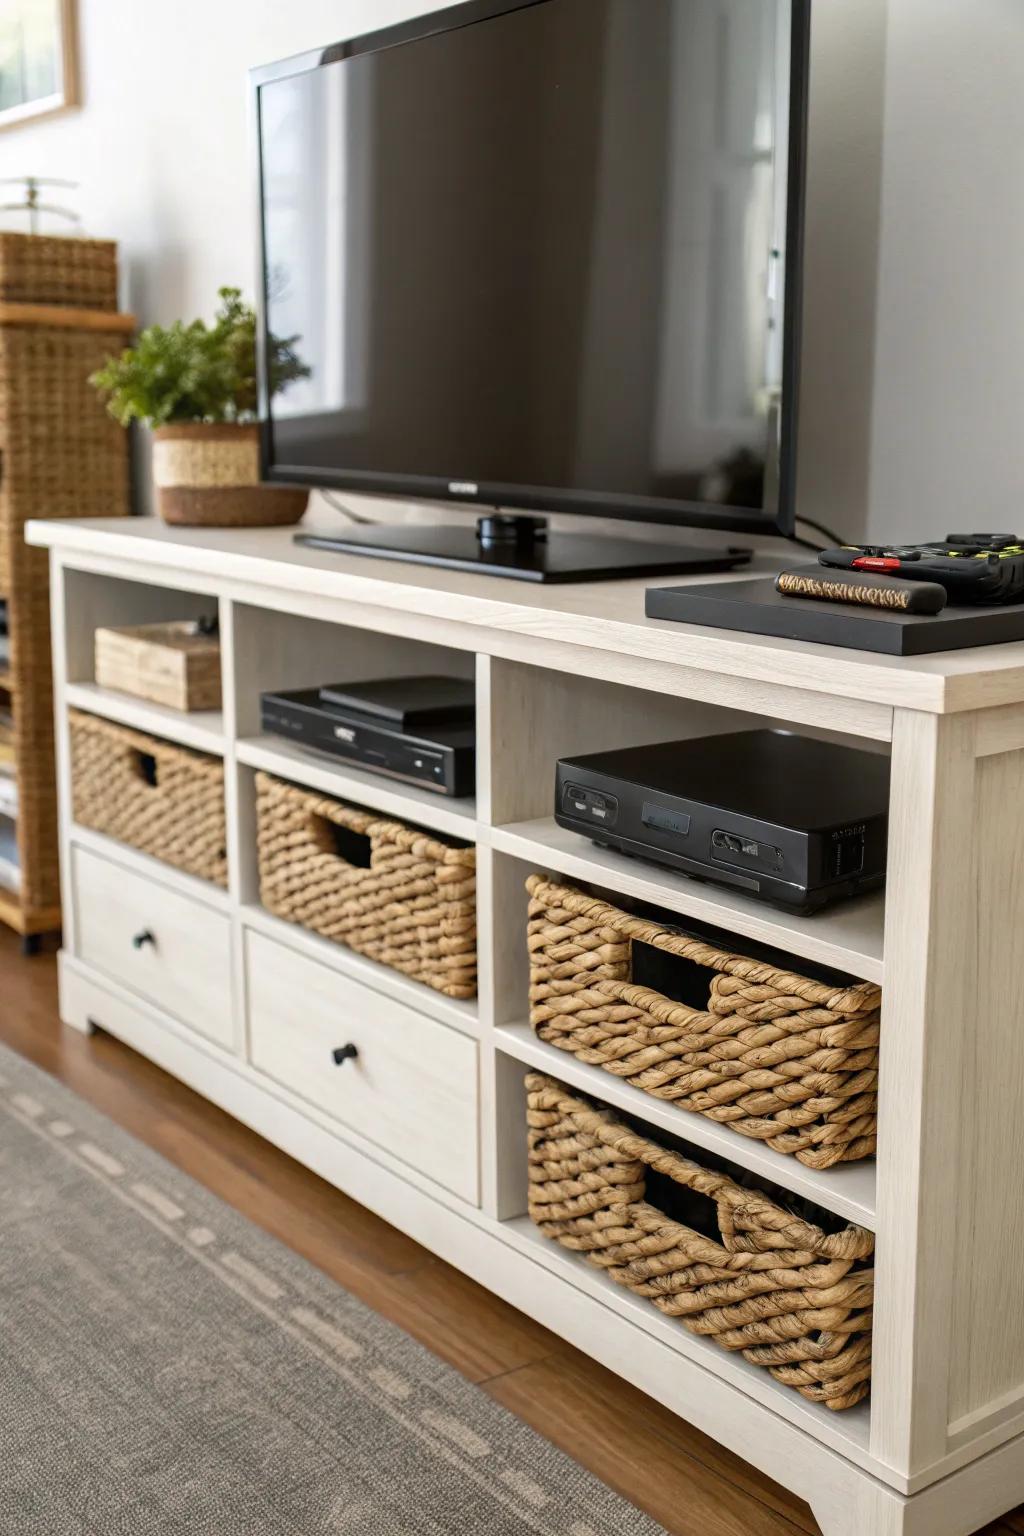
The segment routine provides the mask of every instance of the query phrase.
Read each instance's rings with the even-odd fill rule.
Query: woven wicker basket
[[[760,1191],[742,1188],[727,1175],[711,1171],[629,1129],[608,1110],[592,1106],[546,1076],[531,1074],[527,1079],[528,1102],[529,1214],[544,1235],[575,1251],[690,1330],[769,1369],[775,1379],[835,1411],[850,1408],[867,1395],[870,1381],[873,1236],[856,1226],[831,1233],[790,1212]],[[699,1213],[703,1233],[657,1207],[655,1198],[665,1205],[686,1204]]]
[[[528,880],[531,1022],[540,1038],[628,1081],[641,1090],[713,1119],[819,1170],[875,1152],[880,991],[874,984],[829,985],[720,949],[664,925],[630,915],[606,903],[535,875]],[[713,972],[706,1009],[687,1006],[634,981],[636,943]]]
[[[112,315],[109,330],[77,330],[66,326],[0,325],[0,450],[3,456],[3,483],[0,489],[0,595],[47,571],[47,551],[24,552],[23,528],[28,518],[112,517],[130,512],[128,446],[125,431],[107,415],[87,378],[110,355],[125,346],[125,330]],[[43,610],[48,624],[47,588],[43,587]]]
[[[79,711],[70,711],[72,797],[75,821],[147,853],[185,872],[223,887],[227,886],[227,869],[223,763],[215,759]]]
[[[262,904],[273,914],[310,929],[453,998],[472,998],[476,992],[475,848],[451,845],[429,834],[259,773],[256,777],[260,888]]]
[[[71,237],[42,236],[16,232],[0,232],[0,301],[116,311],[118,297],[117,248],[115,242]]]

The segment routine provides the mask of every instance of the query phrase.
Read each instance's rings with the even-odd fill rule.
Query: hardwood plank
[[[770,1482],[747,1463],[657,1402],[570,1346],[562,1345],[563,1352],[571,1361],[576,1374],[593,1398],[607,1413],[609,1420],[618,1419],[643,1427],[645,1431],[665,1442],[678,1457],[690,1457],[700,1462],[728,1482],[766,1504],[802,1530],[816,1536],[818,1527],[805,1503],[787,1490]]]
[[[627,1393],[614,1378],[611,1386],[605,1388],[595,1373],[601,1370],[571,1351],[551,1360],[539,1362],[484,1385],[487,1393],[531,1424],[562,1449],[589,1466],[611,1486],[638,1505],[675,1536],[794,1536],[798,1530],[813,1531],[817,1528],[801,1508],[799,1526],[746,1489],[724,1479],[718,1472],[689,1453],[681,1442],[674,1443],[651,1431],[643,1415],[635,1415]],[[789,1497],[757,1480],[768,1496]]]
[[[567,1347],[556,1335],[505,1303],[442,1260],[431,1258],[427,1264],[390,1280],[381,1293],[365,1297],[368,1303],[422,1342],[471,1380],[482,1384],[559,1353]]]

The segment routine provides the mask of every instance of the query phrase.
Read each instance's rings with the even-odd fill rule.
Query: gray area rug
[[[22,1058],[0,1046],[0,1534],[6,1536],[432,1536],[665,1536],[655,1524],[407,1336]]]

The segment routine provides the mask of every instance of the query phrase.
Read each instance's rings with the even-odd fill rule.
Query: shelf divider
[[[104,688],[94,683],[67,683],[64,690],[65,701],[68,706],[215,756],[223,756],[225,749],[224,715],[219,711],[183,712]]]
[[[734,892],[595,845],[547,818],[492,828],[487,835],[493,848],[571,879],[580,880],[714,926],[879,985],[883,980],[884,895],[880,892],[855,898],[810,916],[792,914]]]
[[[594,1099],[601,1100],[642,1120],[655,1129],[681,1138],[694,1147],[711,1151],[859,1226],[874,1230],[876,1222],[876,1170],[874,1160],[839,1165],[823,1171],[808,1168],[795,1159],[714,1121],[651,1096],[601,1068],[579,1061],[575,1056],[537,1038],[532,1028],[527,1023],[502,1026],[493,1031],[497,1048],[532,1069],[539,1070]]]
[[[237,760],[246,766],[263,770],[326,794],[353,800],[362,805],[469,842],[475,841],[477,829],[475,798],[469,797],[456,800],[419,787],[362,770],[352,765],[310,751],[286,740],[266,735],[241,739],[237,745]]]

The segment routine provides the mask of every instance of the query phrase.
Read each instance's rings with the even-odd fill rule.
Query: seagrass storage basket
[[[115,242],[71,237],[33,235],[21,232],[0,232],[0,301],[7,303],[27,303],[112,311],[116,311],[118,296],[117,246]]]
[[[256,775],[260,897],[266,910],[411,977],[452,998],[472,998],[476,993],[475,848],[454,845],[424,831],[347,805],[261,772]]]
[[[577,1253],[690,1330],[766,1369],[780,1382],[835,1411],[851,1408],[868,1394],[871,1370],[872,1234],[854,1226],[829,1232],[757,1189],[744,1188],[723,1172],[714,1172],[631,1129],[606,1108],[594,1106],[546,1076],[531,1074],[526,1079],[528,1109],[529,1215],[544,1235]]]
[[[829,984],[723,949],[662,923],[636,916],[536,874],[528,879],[531,1024],[540,1038],[690,1112],[699,1113],[818,1169],[871,1156],[875,1152],[880,991],[873,983]],[[668,990],[687,992],[687,1001],[672,1000]]]
[[[180,870],[225,888],[227,884],[227,867],[223,764],[219,760],[79,711],[69,711],[74,821],[164,861]]]

